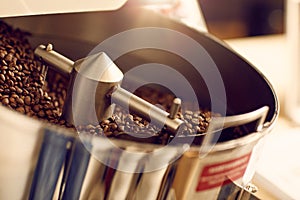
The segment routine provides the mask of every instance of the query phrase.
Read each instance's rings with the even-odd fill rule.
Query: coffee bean
[[[9,103],[9,99],[8,98],[4,98],[2,101],[3,106],[4,105],[8,105]]]
[[[107,126],[106,124],[103,128],[104,133],[105,132],[108,132],[109,128],[108,124]]]
[[[10,103],[15,103],[16,101],[14,97],[10,97],[9,100]]]
[[[47,116],[52,116],[53,115],[53,111],[49,109],[50,110],[46,110],[45,112]]]
[[[40,110],[40,106],[38,105],[34,105],[32,109],[33,109],[34,112],[38,113]]]
[[[31,97],[29,96],[25,96],[24,101],[26,105],[30,105],[31,103]]]
[[[16,88],[15,87],[11,87],[9,88],[11,92],[16,92]]]
[[[23,92],[24,91],[20,88],[16,86],[15,85],[16,91],[18,94],[22,94]]]
[[[25,111],[26,113],[30,113],[31,112],[32,113],[31,107],[26,105],[25,106]]]
[[[193,129],[193,125],[189,123],[187,123],[186,126],[191,129],[192,127]]]
[[[7,65],[7,62],[4,60],[1,61],[3,65]]]
[[[8,85],[10,86],[14,86],[14,84],[13,80],[8,80]],[[8,78],[7,77],[7,79],[8,79]]]
[[[16,81],[17,79],[20,83],[22,79],[19,75],[15,77],[16,79]]]
[[[189,110],[186,110],[185,113],[187,115],[193,115],[193,112]]]
[[[25,111],[24,107],[17,107],[16,110],[17,111],[23,114],[25,113]]]
[[[10,97],[12,97],[16,99],[20,97],[16,94],[14,93],[10,95],[12,96]]]
[[[103,121],[102,120],[102,125],[107,125],[111,122],[107,119]]]
[[[6,79],[4,74],[0,74],[0,76],[1,80],[5,81]]]
[[[57,107],[59,106],[59,102],[58,101],[54,101],[54,106]]]
[[[110,124],[111,131],[112,130],[116,130],[118,128],[117,124],[114,123]]]
[[[27,75],[30,75],[31,74],[30,71],[26,70],[23,70],[23,73]]]
[[[4,58],[6,54],[2,51],[0,51],[0,58]]]
[[[191,120],[194,125],[198,125],[199,123],[199,119],[198,118],[194,118]]]
[[[10,62],[11,62],[11,61],[13,57],[13,55],[11,54],[7,54],[5,58],[5,61]]]
[[[10,71],[8,71],[8,75],[11,77],[14,77],[14,72]]]
[[[18,100],[16,100],[19,105],[24,105],[24,103],[23,99],[19,98],[16,99]]]
[[[42,88],[37,89],[39,90],[39,93],[42,98],[44,95],[44,90],[43,92]]]
[[[12,65],[10,65],[8,69],[11,71],[15,71],[15,67]]]
[[[44,116],[45,118],[45,112],[42,110],[41,109],[38,113],[38,116],[43,118]]]
[[[23,88],[23,94],[27,96],[31,94],[29,92],[26,88],[28,88],[30,87],[25,85],[24,87],[27,87],[25,88]]]

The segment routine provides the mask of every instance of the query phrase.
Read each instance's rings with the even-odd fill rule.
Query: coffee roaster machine
[[[270,133],[278,116],[278,99],[267,78],[258,70],[224,43],[211,35],[181,21],[169,18],[151,9],[139,6],[133,6],[134,3],[122,1],[93,1],[88,5],[48,1],[47,6],[19,1],[24,9],[18,8],[14,10],[9,7],[2,11],[1,18],[9,24],[31,33],[30,42],[33,47],[51,42],[57,51],[74,61],[93,55],[93,50],[102,47],[108,54],[124,74],[138,66],[153,63],[159,63],[170,67],[184,76],[192,87],[199,105],[215,109],[226,115],[212,119],[211,129],[197,142],[198,136],[189,137],[178,137],[173,144],[165,146],[120,138],[111,139],[88,136],[30,118],[0,106],[0,140],[1,144],[0,189],[0,199],[150,199],[256,199],[251,182],[255,169],[255,163],[259,155],[259,149],[266,135]],[[216,142],[215,138],[221,134],[224,129],[240,126],[249,132],[245,136],[222,142]],[[210,81],[214,82],[213,86],[218,85],[218,81],[205,78],[214,68],[220,75],[223,87],[217,93],[210,90]],[[134,29],[134,35],[130,35],[130,41],[142,41],[144,49],[136,47],[125,53],[131,44],[116,37],[123,33],[129,34]],[[184,91],[173,77],[164,77],[166,81],[175,85],[179,91]],[[203,52],[210,58],[204,61],[196,59],[198,54]],[[128,79],[138,82],[147,76],[132,76]],[[160,43],[155,43],[153,35],[160,33]],[[187,39],[187,43],[178,40],[178,35]],[[193,64],[200,66],[200,72],[194,70]],[[174,54],[182,51],[183,59]],[[169,48],[176,49],[176,52],[166,52]],[[113,38],[118,40],[111,43],[106,42]],[[174,1],[164,1],[170,6]],[[193,55],[189,64],[189,55]],[[167,45],[163,49],[160,45]],[[167,113],[164,117],[169,118]]]

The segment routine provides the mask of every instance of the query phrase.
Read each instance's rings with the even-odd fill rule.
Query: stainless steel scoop
[[[176,133],[183,121],[175,117],[181,105],[181,100],[175,97],[171,110],[171,114],[146,101],[120,87],[120,84],[123,78],[123,73],[104,52],[101,52],[73,62],[73,61],[54,51],[52,45],[48,44],[47,46],[43,45],[38,46],[35,50],[35,54],[39,56],[45,61],[54,67],[54,69],[67,76],[70,76],[70,82],[66,99],[63,110],[63,117],[69,124],[77,125],[98,124],[99,122],[112,116],[114,109],[114,104],[127,108],[132,112],[152,122],[160,127],[164,126],[169,132]]]

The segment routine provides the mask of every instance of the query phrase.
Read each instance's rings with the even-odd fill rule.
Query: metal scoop
[[[41,45],[35,49],[35,54],[39,56],[45,61],[54,67],[54,69],[67,76],[70,76],[70,82],[66,99],[63,110],[62,116],[69,124],[78,125],[96,124],[103,120],[107,119],[113,115],[114,108],[114,104],[127,108],[132,112],[152,122],[160,127],[164,126],[169,132],[176,133],[183,121],[175,117],[181,105],[181,100],[175,97],[171,110],[171,114],[146,101],[120,87],[120,84],[123,78],[123,74],[120,70],[107,55],[103,52],[98,53],[76,61],[75,62],[54,51],[52,45],[48,44],[47,46]]]

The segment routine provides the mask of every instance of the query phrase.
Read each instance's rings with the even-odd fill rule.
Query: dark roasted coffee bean
[[[5,81],[6,79],[5,75],[4,74],[0,74],[0,76],[1,80]]]
[[[110,124],[110,129],[112,130],[116,130],[118,128],[117,124],[113,123]]]
[[[44,90],[43,92],[42,88],[39,88],[39,93],[42,98],[44,95]]]
[[[7,62],[4,60],[1,61],[3,65],[7,65]]]
[[[5,61],[10,62],[12,61],[13,57],[13,55],[11,54],[7,54],[5,58]]]
[[[2,58],[4,58],[6,54],[5,55],[4,51],[0,51],[0,58],[4,59]]]
[[[12,65],[10,65],[8,69],[13,72],[15,71],[15,67]]]
[[[4,98],[2,101],[3,106],[4,105],[8,105],[9,103],[9,99],[8,98]]]
[[[23,73],[27,75],[30,75],[31,74],[30,71],[26,70],[23,70]]]
[[[14,77],[14,73],[12,71],[8,71],[8,75],[11,77]]]
[[[104,133],[105,132],[108,132],[109,130],[109,126],[107,125],[106,124],[103,128]]]
[[[22,79],[19,75],[15,77],[18,82],[21,82]]]
[[[9,100],[10,103],[15,103],[16,101],[14,97],[10,97]]]
[[[38,113],[38,116],[43,118],[45,116],[45,112],[42,110],[41,109]]]
[[[3,70],[7,70],[9,68],[5,65],[4,65],[0,68]]]
[[[52,116],[53,115],[53,111],[49,109],[50,110],[46,110],[45,112],[47,116]]]
[[[40,108],[40,106],[38,105],[34,105],[33,107],[33,111],[37,113],[39,112]]]
[[[10,95],[12,96],[11,97],[15,98],[19,98],[20,97],[16,94],[14,93]]]
[[[14,86],[14,82],[11,80],[9,80],[7,81],[9,86]],[[8,79],[8,78],[7,77],[7,79]]]
[[[25,111],[26,113],[30,113],[31,112],[32,113],[31,107],[26,105],[25,106]]]
[[[30,94],[28,90],[27,89],[23,89],[23,94],[25,95],[29,95]]]
[[[17,111],[23,114],[25,113],[25,111],[24,107],[17,107],[16,110]]]
[[[16,86],[15,85],[16,91],[18,94],[22,94],[23,92],[24,91],[20,88]]]
[[[22,105],[20,106],[24,105],[24,100],[20,98],[17,98],[16,102],[20,105]]]
[[[104,125],[107,125],[111,122],[107,119],[101,122],[103,123],[100,124]]]
[[[16,92],[16,88],[15,87],[11,87],[9,88],[11,92]]]

